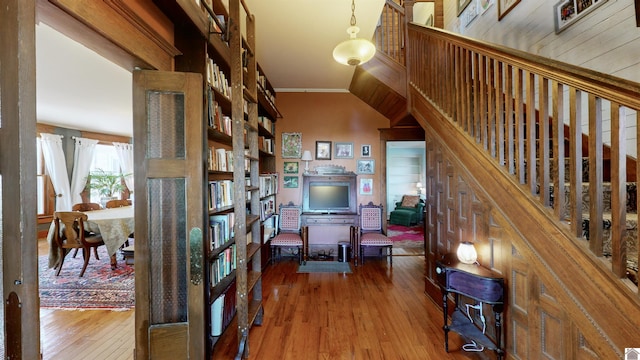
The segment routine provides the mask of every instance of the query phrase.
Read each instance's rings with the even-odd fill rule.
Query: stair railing
[[[405,21],[405,13],[402,0],[386,0],[374,36],[374,41],[377,51],[384,53],[399,63],[405,66],[405,45],[404,41]]]
[[[555,219],[565,224],[573,236],[597,257],[611,259],[610,270],[620,279],[631,278],[627,272],[637,271],[639,237],[625,239],[628,207],[637,214],[637,195],[627,204],[627,178],[639,173],[637,162],[631,161],[635,168],[627,168],[627,157],[637,155],[627,153],[625,130],[640,122],[640,84],[523,52],[481,42],[441,30],[410,24],[409,29],[407,64],[410,86],[473,139],[476,145],[491,156],[502,169],[525,187],[533,199],[549,209]],[[604,149],[610,147],[610,175],[611,197],[609,206],[602,197],[604,186]],[[610,241],[604,242],[605,232],[601,224],[610,216]],[[588,222],[589,241],[583,235],[582,223],[584,219],[602,219]],[[583,186],[588,188],[588,202],[583,200]],[[628,280],[623,280],[629,287],[638,291]],[[605,205],[612,210],[605,218]],[[640,136],[636,126],[636,148]],[[588,138],[588,143],[583,145],[583,138]],[[583,156],[588,156],[588,162],[583,161]],[[565,172],[565,160],[569,166]]]

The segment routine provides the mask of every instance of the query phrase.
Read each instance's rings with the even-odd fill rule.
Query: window
[[[95,149],[93,161],[90,168],[90,173],[100,169],[106,172],[115,173],[120,173],[120,161],[118,157],[114,145],[104,145],[98,144]],[[100,195],[96,189],[91,189],[90,202],[100,203]]]

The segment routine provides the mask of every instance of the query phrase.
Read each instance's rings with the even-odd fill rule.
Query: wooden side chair
[[[289,204],[285,205],[280,204],[279,209],[279,219],[278,224],[279,232],[275,237],[271,239],[271,261],[273,262],[276,257],[276,249],[280,258],[281,255],[281,247],[298,247],[299,264],[303,263],[304,243],[302,238],[301,225],[301,216],[302,210],[301,206],[294,205],[291,201]]]
[[[97,261],[99,258],[96,249],[98,246],[105,245],[101,235],[95,234],[89,236],[84,230],[84,224],[87,219],[87,214],[76,211],[68,212],[54,212],[54,229],[53,240],[57,247],[59,253],[56,276],[59,276],[66,254],[72,249],[83,249],[84,264],[79,276],[82,277],[87,267],[91,253],[91,248],[93,248]]]
[[[106,202],[105,207],[106,208],[114,208],[128,206],[132,205],[132,202],[129,200],[121,200],[117,199],[115,200],[110,200]]]
[[[77,203],[72,206],[72,211],[79,211],[83,212],[88,211],[101,210],[102,208],[100,204],[96,203]]]
[[[360,218],[360,229],[359,234],[356,235],[359,251],[360,262],[364,265],[364,249],[374,247],[380,248],[380,255],[386,247],[390,265],[392,265],[392,253],[393,241],[384,234],[382,223],[384,214],[382,205],[374,205],[371,201],[366,205],[360,204],[359,208]]]

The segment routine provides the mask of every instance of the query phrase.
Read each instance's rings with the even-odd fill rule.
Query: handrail
[[[374,34],[374,40],[377,50],[387,55],[399,63],[405,66],[405,52],[404,33],[406,24],[405,19],[405,11],[402,5],[397,3],[392,0],[386,0],[382,13]]]
[[[491,156],[505,173],[515,177],[527,190],[532,199],[547,209],[587,251],[600,258],[610,258],[610,270],[627,285],[627,269],[637,271],[638,255],[626,256],[629,250],[637,251],[638,238],[633,239],[636,247],[630,247],[625,237],[627,213],[627,166],[625,160],[628,154],[624,135],[625,123],[640,123],[640,84],[627,80],[516,50],[475,40],[438,29],[409,24],[408,49],[420,49],[407,54],[408,69],[414,69],[408,75],[409,84],[472,139],[476,145]],[[605,145],[611,147],[611,204],[605,204],[602,195],[603,187],[608,186],[603,179],[603,149]],[[605,235],[601,220],[611,218],[610,240],[603,241]],[[600,219],[588,222],[589,240],[583,238],[583,219]],[[587,155],[582,152],[583,130],[588,138]],[[588,185],[588,204],[583,201],[583,185]],[[630,212],[637,212],[638,203],[630,205]],[[584,156],[588,156],[587,170],[583,164]],[[632,288],[638,293],[637,283]],[[569,166],[565,175],[566,160]],[[637,169],[628,172],[638,173]]]

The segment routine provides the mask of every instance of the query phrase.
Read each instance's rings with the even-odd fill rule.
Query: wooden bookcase
[[[226,239],[206,245],[204,265],[208,289],[205,293],[208,357],[215,351],[216,344],[221,334],[232,329],[232,321],[237,322],[239,354],[245,358],[250,327],[262,323],[262,271],[268,260],[269,251],[263,251],[263,247],[268,247],[269,231],[265,232],[264,221],[269,221],[272,216],[263,216],[265,198],[273,198],[274,208],[278,182],[275,170],[275,121],[280,115],[275,105],[275,93],[255,59],[255,33],[254,18],[241,0],[229,0],[227,9],[221,0],[179,0],[175,1],[158,1],[157,5],[175,24],[175,45],[183,53],[175,59],[175,71],[201,73],[203,78],[203,104],[206,133],[203,137],[203,165],[207,169],[203,184],[207,198],[202,200],[209,240]],[[261,177],[275,177],[275,190],[264,196]],[[244,29],[239,28],[240,24],[246,24]],[[232,221],[234,228],[227,228]]]

